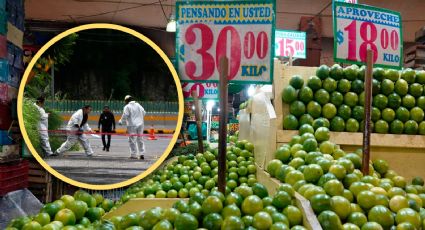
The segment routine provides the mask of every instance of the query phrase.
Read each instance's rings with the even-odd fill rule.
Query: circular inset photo
[[[125,27],[109,24],[89,24],[68,30],[58,35],[41,48],[31,61],[27,68],[19,90],[18,101],[18,115],[25,141],[32,155],[52,174],[70,184],[89,189],[110,189],[125,186],[140,180],[158,167],[173,148],[180,130],[183,113],[183,98],[180,83],[173,65],[161,49],[150,40],[138,32]]]

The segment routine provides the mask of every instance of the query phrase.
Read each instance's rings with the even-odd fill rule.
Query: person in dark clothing
[[[98,129],[103,133],[110,133],[115,131],[115,119],[113,113],[110,111],[109,106],[104,106],[103,112],[102,113],[99,118],[98,125]],[[111,139],[111,135],[109,134],[102,134],[103,151],[105,151],[109,152],[110,145]],[[107,138],[107,142],[106,142],[105,138],[106,136]]]

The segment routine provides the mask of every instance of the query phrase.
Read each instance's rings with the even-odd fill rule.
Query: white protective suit
[[[137,153],[139,153],[139,156],[143,156],[145,152],[144,143],[142,137],[144,129],[144,116],[146,113],[143,107],[138,103],[134,101],[130,101],[124,108],[123,114],[119,122],[121,124],[126,122],[128,135],[130,134],[129,138],[129,142],[130,150],[131,157],[137,157]]]
[[[49,114],[45,112],[45,110],[41,107],[34,103],[40,114],[40,120],[38,124],[38,128],[40,136],[40,143],[43,150],[46,155],[49,156],[53,154],[49,141],[48,128],[48,120]]]
[[[90,127],[88,126],[87,121],[82,127],[81,125],[83,118],[83,111],[84,110],[80,109],[74,113],[71,117],[67,125],[67,130],[69,131],[66,142],[65,141],[57,151],[58,155],[68,150],[73,146],[75,145],[78,140],[83,147],[87,156],[92,156],[93,152],[86,134],[76,134],[77,132],[82,131],[86,131],[90,132],[92,131]],[[80,126],[80,129],[74,126],[76,125]]]

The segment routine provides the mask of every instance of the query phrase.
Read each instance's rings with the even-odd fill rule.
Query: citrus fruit
[[[47,203],[49,204],[45,204],[41,210],[41,212],[45,212],[49,214],[52,220],[54,218],[56,214],[60,209],[59,205],[55,203]]]
[[[416,98],[422,96],[424,91],[424,89],[422,85],[418,83],[414,83],[409,86],[409,94]]]
[[[198,222],[196,218],[192,215],[188,213],[184,213],[178,216],[177,217],[175,221],[174,226],[176,230],[196,230],[198,227]]]
[[[264,230],[269,229],[273,223],[272,217],[271,217],[269,213],[262,211],[260,211],[255,214],[253,218],[253,227],[257,228],[255,229]]]
[[[283,120],[283,128],[289,130],[296,130],[298,127],[298,121],[296,117],[294,115],[290,114],[286,116],[285,116]]]
[[[424,117],[424,112],[421,108],[417,107],[415,107],[410,110],[410,119],[415,121],[419,123],[422,121],[423,121]]]
[[[319,103],[320,105],[324,105],[329,102],[330,98],[330,97],[329,93],[325,90],[324,89],[320,89],[318,90],[314,93],[314,97],[315,101]]]
[[[283,209],[289,205],[291,204],[292,197],[291,199],[291,197],[287,192],[283,191],[278,191],[273,197],[272,203],[276,208]]]
[[[341,221],[337,214],[335,212],[326,210],[319,214],[318,219],[319,222],[323,229],[336,230],[342,229],[342,226]]]
[[[305,103],[307,103],[314,99],[313,92],[314,91],[310,88],[306,86],[307,87],[303,87],[299,90],[298,95],[299,100]]]
[[[417,122],[413,120],[407,120],[409,121],[405,122],[404,127],[404,133],[413,135],[416,134],[417,134],[418,130],[419,127]]]
[[[97,207],[91,207],[93,208],[88,208],[88,209],[85,215],[88,219],[92,222],[96,220],[100,220],[100,218],[104,215],[105,211],[101,208]],[[56,221],[56,218],[55,219]]]
[[[322,82],[320,78],[316,76],[311,76],[308,78],[307,85],[307,86],[311,88],[314,91],[319,90],[322,86]]]
[[[388,107],[393,108],[391,109],[396,109],[400,106],[402,101],[401,97],[397,94],[396,93],[392,93],[388,95]]]
[[[307,152],[315,151],[317,149],[318,145],[317,141],[315,140],[317,139],[312,138],[308,138],[308,139],[304,141],[303,145],[303,149]]]
[[[389,129],[389,127],[388,123],[384,120],[379,120],[375,123],[374,128],[374,129],[376,133],[380,133],[383,134],[388,133]]]
[[[362,191],[356,196],[357,202],[360,206],[362,208],[366,210],[368,210],[375,206],[376,200],[376,194],[370,191]]]
[[[320,67],[316,69],[316,76],[323,80],[324,79],[326,79],[329,75],[329,67],[325,65],[321,65]]]
[[[153,230],[172,230],[173,228],[172,224],[167,220],[162,220],[157,223],[156,223],[152,229]]]
[[[358,121],[360,122],[361,121],[364,119],[364,107],[362,106],[355,106],[352,111],[352,117]]]
[[[402,134],[404,130],[404,123],[402,121],[398,120],[394,120],[390,125],[390,133],[397,134]]]
[[[405,96],[408,92],[408,83],[403,79],[398,79],[395,84],[395,88],[394,89],[397,94],[401,96]]]
[[[394,82],[388,79],[384,79],[381,83],[381,93],[388,96],[389,95],[392,93],[393,93],[394,89],[395,85],[394,87]]]
[[[351,116],[351,108],[348,106],[344,104],[340,106],[339,107],[337,113],[339,117],[343,118],[345,120],[349,119]]]
[[[338,83],[337,88],[340,93],[346,93],[350,91],[351,85],[350,81],[349,81],[346,79],[342,79],[338,81]]]
[[[75,225],[76,221],[76,218],[74,213],[69,209],[66,209],[66,208],[57,212],[54,219],[55,221],[59,221],[63,223],[64,226],[69,225]],[[95,220],[90,220],[93,221]]]
[[[263,185],[259,183],[256,183],[252,186],[253,194],[259,196],[257,197],[263,198],[267,196],[268,196],[268,192],[267,188]]]
[[[350,118],[349,118],[346,123],[346,131],[349,132],[357,132],[359,129],[359,123],[356,119]]]
[[[338,116],[336,116],[331,120],[330,129],[333,131],[341,132],[345,130],[345,123],[344,119]]]
[[[425,84],[425,70],[418,70],[416,73],[416,82],[420,84]]]
[[[292,226],[301,225],[303,220],[303,216],[301,211],[296,207],[292,205],[288,205],[285,209],[284,207],[283,213],[287,218],[289,221],[290,226]]]
[[[352,92],[349,92],[344,95],[344,103],[349,106],[351,107],[355,107],[353,106],[357,105],[358,101],[358,95],[356,93]]]
[[[323,117],[324,117],[328,119],[332,119],[337,113],[337,109],[336,109],[335,105],[331,104],[332,103],[328,103],[323,106],[322,111]]]
[[[350,205],[350,201],[345,198],[341,196],[333,196],[330,200],[330,204],[331,210],[337,214],[341,219],[346,219],[350,213],[351,211]]]
[[[110,199],[104,199],[102,202],[101,207],[106,211],[104,212],[109,212],[114,205],[114,202]]]
[[[408,108],[406,109],[410,109],[414,107],[416,103],[414,97],[408,94],[406,95],[402,98],[402,103],[403,107]]]
[[[358,227],[362,227],[367,221],[367,218],[363,213],[359,212],[354,212],[350,213],[347,219],[347,222],[352,223],[358,226]]]
[[[297,99],[297,93],[295,88],[290,85],[289,85],[283,89],[282,94],[282,101],[286,103],[291,103]]]
[[[399,107],[396,111],[396,115],[397,119],[403,122],[404,122],[408,121],[410,117],[410,113],[408,109],[404,107]]]
[[[221,212],[222,217],[225,218],[229,217],[230,216],[236,216],[241,217],[241,212],[239,208],[236,204],[232,204],[223,208],[223,210]]]
[[[388,99],[385,95],[381,94],[379,94],[373,97],[373,106],[378,108],[378,109],[382,110],[386,108],[388,103]]]
[[[412,185],[418,185],[423,186],[424,184],[424,180],[420,177],[414,177],[412,180]]]
[[[416,99],[416,103],[418,107],[424,110],[425,108],[425,96],[420,96],[420,97]]]
[[[295,76],[292,76],[289,82],[290,85],[296,89],[300,89],[304,84],[304,81],[302,77],[298,75],[293,75]]]
[[[84,217],[84,216],[88,209],[88,207],[86,203],[80,200],[75,200],[73,201],[72,201],[66,205],[66,208],[70,209],[75,215],[77,221]]]
[[[46,225],[50,223],[50,217],[48,213],[44,213],[42,212],[38,214],[34,217],[34,219],[33,220],[37,222],[42,226]]]
[[[368,213],[368,220],[379,224],[385,229],[387,229],[391,227],[394,223],[394,219],[390,210],[386,207],[381,205],[376,205],[378,206],[374,206]]]
[[[325,127],[328,128],[330,127],[330,123],[328,119],[322,117],[315,119],[313,122],[313,127],[315,130],[321,127]]]
[[[318,128],[317,128],[314,134],[315,137],[318,142],[327,141],[329,140],[330,136],[330,132],[328,128],[324,127],[320,127]]]
[[[376,159],[378,160],[373,161],[373,166],[375,170],[376,171],[382,175],[383,175],[388,171],[389,167],[388,163],[384,160],[380,159]]]
[[[407,222],[411,224],[416,228],[419,229],[421,225],[421,220],[420,216],[417,212],[410,208],[403,208],[398,211],[395,218],[396,222],[396,223],[400,224],[399,223]]]
[[[345,78],[351,81],[355,80],[356,78],[357,80],[357,74],[358,76],[357,70],[358,72],[358,67],[355,65],[351,65],[353,66],[349,66],[343,69],[343,71]],[[340,81],[342,80],[346,80],[344,79],[340,79]]]
[[[336,92],[332,92],[332,94],[330,96],[330,103],[334,104],[335,106],[339,106],[343,104],[344,100],[344,96],[340,92],[334,91]]]
[[[270,161],[267,166],[267,171],[273,178],[275,175],[276,170],[282,166],[283,165],[282,161],[281,161],[277,159],[274,159]],[[289,160],[289,157],[288,158]]]
[[[330,180],[325,183],[324,183],[323,187],[327,194],[331,196],[341,196],[343,195],[344,187],[342,183],[340,181],[333,179],[334,180]]]
[[[315,164],[310,164],[305,168],[303,172],[305,180],[308,182],[314,183],[318,181],[323,174],[323,170],[322,169],[319,165]]]
[[[24,225],[23,224],[22,230],[41,230],[42,228],[42,226],[40,225],[41,224],[35,221],[31,221],[29,222]]]
[[[211,213],[207,215],[203,218],[202,226],[207,229],[216,230],[220,230],[221,226],[223,222],[223,219],[221,215],[217,213]]]
[[[364,91],[364,82],[362,80],[358,79],[357,79],[351,82],[351,91],[356,93],[359,94]]]
[[[135,213],[130,213],[130,214],[123,216],[119,223],[119,227],[122,229],[125,229],[131,226],[135,226],[138,225],[139,218],[137,214]]]
[[[414,83],[415,82],[416,72],[410,68],[408,68],[404,69],[401,73],[401,78],[405,80],[410,84]]]
[[[372,79],[372,96],[374,96],[380,93],[381,87],[380,82],[375,79]]]
[[[317,194],[312,196],[311,196],[309,200],[313,209],[316,214],[320,214],[322,212],[326,210],[330,210],[331,209],[330,202],[330,196],[326,194]]]
[[[232,216],[225,218],[221,226],[221,230],[244,230],[245,226],[241,218],[235,216]]]
[[[362,227],[361,230],[385,230],[382,227],[382,226],[375,222],[369,222],[365,223]]]
[[[337,89],[337,81],[336,81],[332,78],[329,77],[324,80],[323,80],[322,84],[323,90],[324,88],[327,92],[331,93]]]
[[[377,81],[381,81],[385,79],[385,70],[383,68],[377,67],[378,68],[373,68],[372,74],[374,79],[379,80]]]
[[[242,203],[241,209],[244,214],[253,216],[256,213],[262,210],[263,208],[263,206],[261,198],[255,195],[251,195],[247,197],[246,197]]]
[[[418,128],[418,134],[421,135],[425,135],[425,121],[423,121],[419,123]]]
[[[344,73],[342,67],[338,64],[334,64],[329,70],[329,76],[334,79],[337,80],[339,80],[343,78],[344,77]]]

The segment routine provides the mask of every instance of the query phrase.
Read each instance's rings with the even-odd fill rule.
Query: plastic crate
[[[11,183],[3,187],[0,187],[0,197],[5,195],[9,193],[10,192],[26,188],[28,187],[28,178],[25,179],[27,180],[15,180]]]
[[[8,132],[7,130],[0,130],[0,145],[9,145],[13,144],[13,140],[9,137]]]
[[[9,104],[3,103],[0,102],[0,130],[7,130],[9,129],[12,122],[11,113],[11,109]]]
[[[20,182],[24,181],[28,182],[29,164],[27,160],[22,160],[22,161],[16,164],[12,164],[0,165],[0,188],[5,187],[12,184],[18,184],[15,182]]]
[[[5,59],[0,59],[0,82],[7,82],[9,79],[9,65],[7,60]]]
[[[2,35],[0,35],[0,58],[3,59],[7,58],[8,56],[7,44],[7,40],[6,36]]]
[[[0,35],[6,35],[7,33],[7,15],[8,15],[6,11],[2,10],[0,10]]]

